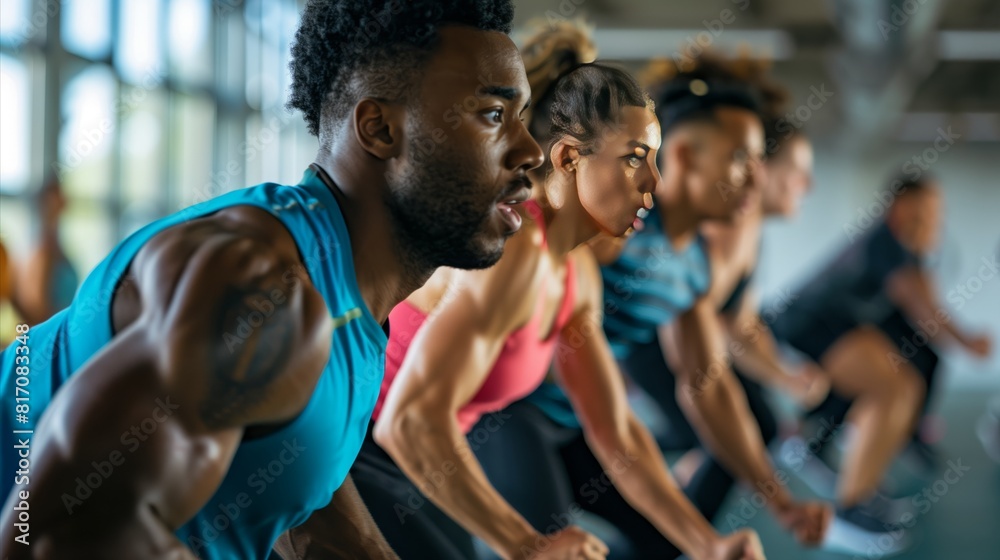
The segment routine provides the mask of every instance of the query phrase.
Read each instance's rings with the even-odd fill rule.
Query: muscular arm
[[[330,504],[324,508],[313,513],[305,523],[288,531],[279,539],[274,548],[284,560],[369,559],[393,559],[398,558],[385,540],[363,502],[349,475],[339,489],[335,492]]]
[[[783,387],[789,375],[778,358],[777,347],[770,329],[760,319],[756,311],[755,299],[749,294],[744,294],[740,301],[736,314],[723,314],[721,318],[731,338],[735,343],[733,347],[733,362],[758,382],[772,386]]]
[[[193,557],[173,533],[207,502],[224,477],[246,426],[280,423],[293,418],[307,402],[328,355],[331,327],[324,303],[304,274],[288,276],[286,272],[296,269],[298,255],[281,240],[258,241],[246,235],[246,228],[221,216],[172,228],[152,239],[131,264],[143,305],[135,318],[61,388],[42,417],[33,442],[30,483],[31,547],[26,547],[6,537],[1,544],[4,558],[114,557],[163,559]],[[223,334],[233,332],[239,318],[252,311],[251,304],[281,289],[287,300],[239,345],[229,347]],[[88,499],[75,499],[76,480],[95,473],[95,460],[117,465]],[[140,439],[129,434],[152,418],[157,428]],[[5,507],[2,522],[7,527],[13,522],[10,508]],[[274,220],[261,211],[252,211],[256,220]]]
[[[374,437],[407,476],[418,485],[431,501],[472,534],[479,536],[493,549],[507,558],[519,557],[522,545],[534,541],[537,534],[526,520],[491,485],[457,423],[457,411],[473,397],[489,374],[509,334],[517,325],[509,324],[518,300],[524,300],[524,282],[515,280],[520,272],[535,267],[521,264],[523,236],[509,241],[504,256],[496,266],[486,271],[460,273],[451,290],[416,335],[387,396],[384,407],[374,429]],[[448,477],[445,484],[431,484],[443,476]],[[496,309],[506,309],[509,313],[498,313]]]
[[[934,341],[952,340],[968,348],[976,345],[975,338],[958,327],[937,299],[933,279],[925,270],[912,266],[896,271],[887,281],[887,288],[890,299],[897,304],[912,323],[919,325],[929,325],[919,329]]]
[[[693,559],[707,558],[719,544],[719,536],[676,485],[656,444],[646,428],[635,416],[628,403],[623,379],[601,329],[602,287],[596,263],[589,253],[577,251],[581,303],[563,333],[563,344],[568,350],[561,353],[556,365],[562,385],[566,388],[582,422],[588,443],[613,482],[625,498],[683,552]]]
[[[681,315],[676,323],[660,330],[660,339],[666,356],[680,359],[673,369],[678,373],[677,401],[703,440],[734,475],[748,483],[756,490],[771,489],[770,503],[780,509],[792,503],[784,486],[775,483],[775,473],[758,427],[747,403],[745,395],[728,364],[724,337],[719,325],[714,305],[706,298],[701,298],[692,309]]]
[[[804,406],[812,406],[819,403],[826,395],[829,389],[829,380],[827,375],[816,366],[805,367],[796,375],[792,374],[786,363],[780,359],[777,344],[769,327],[758,315],[756,299],[749,289],[740,301],[736,314],[731,315],[723,314],[722,319],[733,342],[732,348],[733,362],[745,374],[759,383],[780,389],[795,398]]]

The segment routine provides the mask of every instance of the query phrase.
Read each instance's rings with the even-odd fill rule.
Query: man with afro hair
[[[263,184],[223,195],[147,225],[121,243],[91,273],[68,308],[40,325],[18,327],[19,339],[0,355],[0,377],[6,388],[30,386],[30,405],[4,399],[4,447],[2,467],[7,499],[1,521],[7,528],[30,516],[30,530],[5,531],[0,550],[2,558],[269,558],[276,543],[283,557],[395,558],[348,479],[378,395],[383,372],[389,311],[442,266],[481,268],[495,263],[521,222],[514,207],[529,196],[526,171],[539,165],[543,155],[518,118],[531,98],[520,55],[508,35],[513,15],[511,1],[314,0],[306,5],[293,49],[291,106],[300,110],[321,148],[299,185]],[[15,412],[27,421],[6,429]]]

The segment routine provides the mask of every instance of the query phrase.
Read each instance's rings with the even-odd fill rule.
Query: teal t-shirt
[[[630,237],[617,260],[601,269],[604,291],[604,330],[615,357],[620,360],[628,357],[634,348],[655,341],[658,328],[673,321],[677,316],[688,310],[708,291],[710,280],[710,268],[703,238],[699,237],[680,251],[674,251],[665,233],[659,212],[654,209],[645,221],[643,230]],[[554,421],[565,426],[579,428],[580,424],[568,398],[560,387],[552,381],[547,381],[525,399],[538,407]]]

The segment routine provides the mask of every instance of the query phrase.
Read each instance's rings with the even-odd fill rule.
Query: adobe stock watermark
[[[621,476],[638,460],[637,456],[618,450],[615,454],[610,466],[598,476],[592,477],[582,484],[578,492],[588,504],[593,505],[614,486],[609,470],[616,476]],[[554,521],[536,536],[533,546],[523,545],[520,550],[520,557],[526,559],[534,557],[538,552],[546,552],[552,545],[553,535],[571,525],[582,516],[584,509],[577,501],[572,501],[564,512],[554,512],[549,517]]]
[[[73,145],[69,146],[64,160],[51,162],[51,166],[54,172],[62,179],[66,173],[84,163],[87,159],[103,142],[112,137],[115,127],[113,119],[135,108],[145,100],[149,92],[157,88],[165,76],[164,70],[158,67],[154,67],[145,73],[136,85],[123,94],[114,103],[111,117],[102,119],[93,126],[81,132]]]
[[[960,310],[982,290],[985,283],[1000,275],[1000,264],[996,254],[989,257],[982,257],[980,261],[982,264],[976,273],[963,282],[956,284],[955,287],[948,291],[946,298],[949,303],[953,304],[956,310]]]
[[[683,390],[688,397],[693,399],[702,395],[709,386],[721,378],[726,373],[731,371],[731,359],[743,356],[746,352],[746,348],[741,341],[733,339],[727,345],[724,350],[715,355],[704,369],[696,369],[693,382],[686,385]],[[766,324],[775,321],[777,316],[787,311],[793,301],[799,299],[797,295],[786,289],[782,289],[778,293],[777,297],[769,303],[768,308],[758,318],[756,322],[750,321],[741,328],[742,332],[752,338],[751,343],[755,343],[767,327]]]
[[[775,122],[775,131],[780,134],[781,138],[768,138],[765,147],[765,155],[771,156],[777,152],[783,142],[800,130],[836,95],[835,91],[827,89],[827,85],[823,83],[818,86],[810,86],[810,93],[805,102],[788,111]],[[725,202],[731,194],[743,192],[744,186],[737,187],[723,181],[716,182],[716,188]],[[757,161],[750,164],[753,168],[766,164],[762,161]]]
[[[59,17],[61,4],[58,0],[46,0],[44,3],[30,2],[35,8],[30,17],[21,22],[20,26],[11,34],[11,42],[14,53],[18,54],[23,45],[36,37],[42,30],[46,28],[51,18]]]
[[[559,23],[567,21],[574,16],[578,8],[586,2],[586,0],[561,0],[555,10],[547,9],[544,15],[550,27],[556,27]]]
[[[916,320],[916,330],[910,338],[900,337],[897,345],[899,352],[891,351],[886,355],[895,371],[918,353],[919,349],[929,344],[938,334],[942,329],[952,321],[952,316],[946,310],[938,308],[932,318]],[[967,302],[972,300],[983,288],[984,283],[996,277],[1000,271],[1000,265],[995,255],[989,258],[983,257],[981,261],[983,264],[974,275],[948,292],[947,299],[959,309],[965,306]]]
[[[834,417],[824,417],[819,419],[819,425],[812,436],[805,440],[800,441],[797,436],[789,440],[790,445],[783,446],[780,457],[783,464],[794,473],[801,471],[810,460],[818,460],[818,455],[825,445],[833,441],[845,427],[845,423],[836,423]]]
[[[891,3],[891,13],[888,19],[881,19],[877,20],[877,25],[879,30],[885,41],[889,40],[890,35],[898,31],[907,24],[912,16],[922,7],[926,4],[927,0],[904,0],[901,5],[894,2]]]
[[[247,163],[254,160],[279,138],[282,131],[287,127],[290,122],[294,122],[294,113],[280,106],[273,111],[257,132],[242,142],[237,147],[237,152],[241,155],[232,157],[216,171],[213,171],[208,180],[203,185],[195,188],[191,205],[206,201],[222,194],[228,190],[243,185],[236,185],[232,182],[243,173]],[[183,212],[192,212],[190,205]]]
[[[885,214],[896,198],[906,190],[902,179],[897,179],[887,189],[873,192],[874,200],[866,206],[856,208],[857,219],[844,224],[843,229],[850,243],[854,242],[868,229],[877,223]],[[919,154],[913,156],[902,165],[901,170],[911,180],[917,180],[922,174],[930,169],[932,165],[960,139],[962,135],[952,132],[950,125],[947,129],[939,127],[937,130],[938,134],[933,143]]]
[[[810,86],[810,93],[804,103],[785,113],[775,124],[775,131],[784,135],[782,140],[787,139],[797,131],[803,128],[807,122],[837,94],[832,90],[827,90],[826,83],[822,83],[818,86]],[[771,138],[765,147],[766,154],[774,154],[778,148],[779,140]]]
[[[420,481],[413,481],[413,485],[409,489],[405,503],[398,502],[392,507],[401,525],[406,523],[406,518],[414,514],[428,502],[427,495],[438,489],[453,475],[458,472],[459,466],[452,461],[447,460],[442,463],[441,467],[424,475]],[[456,446],[455,451],[462,462],[476,460],[473,454],[512,417],[503,411],[496,411],[485,417],[476,428],[466,435],[466,445]]]
[[[738,509],[729,512],[726,516],[726,521],[731,531],[745,527],[761,510],[765,509],[768,504],[778,493],[781,488],[786,488],[789,480],[788,473],[781,469],[774,469],[773,479],[756,483],[757,489],[749,497],[745,496],[740,499]]]
[[[94,469],[89,473],[78,477],[73,481],[77,484],[72,492],[64,492],[61,497],[62,502],[68,514],[73,514],[75,509],[82,505],[87,500],[112,476],[116,469],[124,464],[129,455],[133,453],[158,430],[160,425],[167,421],[180,406],[171,401],[171,397],[167,396],[163,398],[156,398],[151,414],[120,435],[120,442],[127,450],[127,454],[118,449],[112,450],[108,455],[106,460],[92,461],[91,465]]]
[[[241,9],[244,4],[244,0],[215,0],[213,3],[215,11],[217,16],[224,16],[234,11]]]
[[[952,318],[948,312],[942,309],[938,309],[933,318],[916,321],[918,328],[910,338],[900,337],[898,344],[898,351],[889,351],[886,356],[895,371],[899,371],[900,366],[909,363],[909,359],[915,356],[921,348],[929,344],[945,325],[951,322]]]
[[[302,263],[292,265],[281,272],[280,283],[274,282],[269,286],[260,288],[257,293],[247,295],[243,300],[242,309],[237,310],[237,317],[227,325],[227,329],[222,335],[222,340],[230,354],[237,351],[283,306],[287,304],[289,295],[303,289],[303,283],[313,283],[308,271],[320,269],[325,262],[336,259],[341,247],[340,241],[332,236],[325,239],[316,240],[312,248],[300,247]],[[333,317],[335,324],[356,319],[362,315],[360,308],[356,308],[339,317]]]
[[[692,36],[688,36],[681,47],[670,55],[679,69],[684,70],[694,65],[696,59],[713,45],[718,38],[723,34],[727,26],[732,24],[737,20],[736,14],[730,8],[724,8],[716,18],[710,20],[706,19],[702,20],[703,31],[700,31]],[[741,12],[746,10],[750,4],[750,0],[729,0]]]
[[[307,448],[298,444],[297,439],[283,440],[281,449],[270,462],[259,467],[247,477],[246,484],[247,489],[236,493],[231,500],[225,500],[217,504],[218,512],[200,512],[196,535],[193,531],[187,538],[186,543],[190,550],[200,557],[208,548],[214,542],[242,515],[243,511],[253,505],[255,497],[263,495],[281,477],[285,474],[288,467],[295,463]]]
[[[889,519],[884,525],[886,532],[868,541],[865,556],[855,555],[852,559],[859,560],[868,560],[881,558],[896,548],[899,542],[906,536],[905,530],[914,527],[918,519],[926,514],[949,493],[952,487],[960,482],[972,468],[962,464],[962,459],[947,461],[948,468],[940,478],[922,489],[920,493],[912,497],[912,504],[916,508],[915,513],[908,511],[901,513],[897,519]]]

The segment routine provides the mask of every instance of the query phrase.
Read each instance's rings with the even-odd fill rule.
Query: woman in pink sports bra
[[[587,440],[614,487],[659,533],[661,552],[680,550],[693,559],[763,559],[756,535],[748,531],[721,538],[676,486],[653,439],[628,407],[622,378],[601,329],[602,287],[597,263],[583,243],[600,233],[622,236],[642,224],[637,215],[652,207],[652,193],[659,179],[655,158],[661,137],[650,99],[627,72],[597,63],[581,64],[593,49],[584,33],[571,25],[556,25],[529,40],[523,52],[531,86],[533,118],[528,128],[549,156],[535,175],[533,198],[522,205],[498,204],[522,230],[508,241],[500,262],[485,271],[442,269],[390,314],[391,331],[385,374],[371,429],[351,473],[355,484],[383,534],[401,558],[477,558],[471,534],[478,537],[503,558],[605,558],[610,550],[600,539],[570,523],[580,511],[569,511],[550,528],[532,526],[490,483],[473,453],[492,428],[468,432],[480,419],[529,394],[542,383],[556,350],[566,366],[562,380],[585,426]],[[495,430],[503,430],[503,416],[495,416]],[[483,107],[490,116],[501,109]]]

